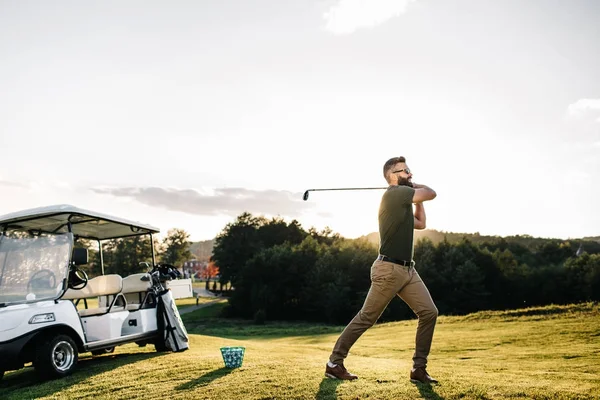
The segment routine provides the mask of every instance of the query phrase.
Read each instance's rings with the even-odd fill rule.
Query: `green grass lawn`
[[[190,335],[190,349],[181,353],[156,353],[151,345],[141,348],[133,344],[119,347],[111,354],[92,358],[88,353],[82,355],[78,370],[68,378],[40,383],[31,367],[8,373],[0,383],[0,399],[81,399],[86,398],[111,399],[411,399],[600,399],[600,305],[591,303],[567,306],[555,306],[500,312],[484,312],[458,317],[441,316],[436,327],[428,371],[441,382],[436,386],[414,385],[408,380],[414,343],[416,320],[378,324],[366,332],[355,345],[346,361],[347,369],[359,375],[358,381],[344,382],[323,378],[324,367],[333,345],[343,327],[300,323],[270,323],[255,326],[250,322],[215,318],[225,301],[181,316]],[[220,346],[245,346],[246,352],[242,368],[225,369],[219,350]]]
[[[196,298],[191,297],[193,298],[184,298],[176,299],[175,301],[179,310],[190,306],[196,306]],[[198,300],[198,304],[200,305],[212,302],[217,300],[220,298],[210,297],[199,297]]]

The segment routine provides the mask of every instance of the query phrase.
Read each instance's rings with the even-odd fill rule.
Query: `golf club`
[[[336,188],[316,189],[309,189],[304,192],[303,199],[305,201],[307,201],[309,196],[309,192],[312,191],[324,191],[345,190],[373,190],[382,189],[386,189],[389,187],[368,187],[366,188]]]

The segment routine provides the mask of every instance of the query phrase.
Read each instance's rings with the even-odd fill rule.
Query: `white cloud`
[[[192,189],[178,189],[155,187],[123,187],[119,188],[91,188],[94,193],[105,194],[117,197],[131,198],[143,204],[172,211],[179,211],[194,215],[213,216],[224,215],[235,217],[245,211],[256,214],[276,215],[294,217],[298,217],[311,208],[312,204],[302,201],[302,193],[295,193],[279,190],[253,190],[242,188],[218,188],[211,194],[202,193]]]
[[[570,142],[581,142],[582,145],[587,146],[598,147],[599,130],[600,120],[600,98],[584,98],[578,100],[567,107],[566,118],[570,123],[568,135]]]
[[[394,17],[396,17],[406,12],[408,4],[417,0],[338,0],[337,4],[333,5],[324,15],[327,30],[339,35],[351,33],[360,28],[373,27],[381,24]]]
[[[596,114],[596,113],[600,112],[600,99],[580,99],[575,102],[569,105],[567,111],[569,116],[579,117],[592,113]]]
[[[0,178],[0,186],[4,186],[20,188],[27,188],[28,186],[18,182],[1,180]]]

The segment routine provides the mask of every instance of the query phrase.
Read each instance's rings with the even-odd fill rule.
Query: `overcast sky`
[[[382,191],[350,192],[314,192],[305,203],[301,194],[309,188],[386,186],[381,168],[389,157],[405,155],[416,181],[431,186],[439,195],[426,205],[429,229],[497,235],[527,234],[540,237],[571,238],[600,235],[600,1],[483,0],[350,0],[60,1],[0,0],[0,214],[41,206],[65,203],[158,226],[165,233],[172,228],[186,229],[194,241],[213,238],[242,212],[296,219],[307,229],[328,227],[349,238],[377,231],[377,211]]]

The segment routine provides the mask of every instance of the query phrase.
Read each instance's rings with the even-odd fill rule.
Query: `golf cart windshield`
[[[73,241],[73,233],[65,233],[49,235],[44,234],[32,237],[22,232],[14,232],[9,235],[0,235],[0,306],[11,304],[56,299],[62,292],[64,283],[68,273]]]

